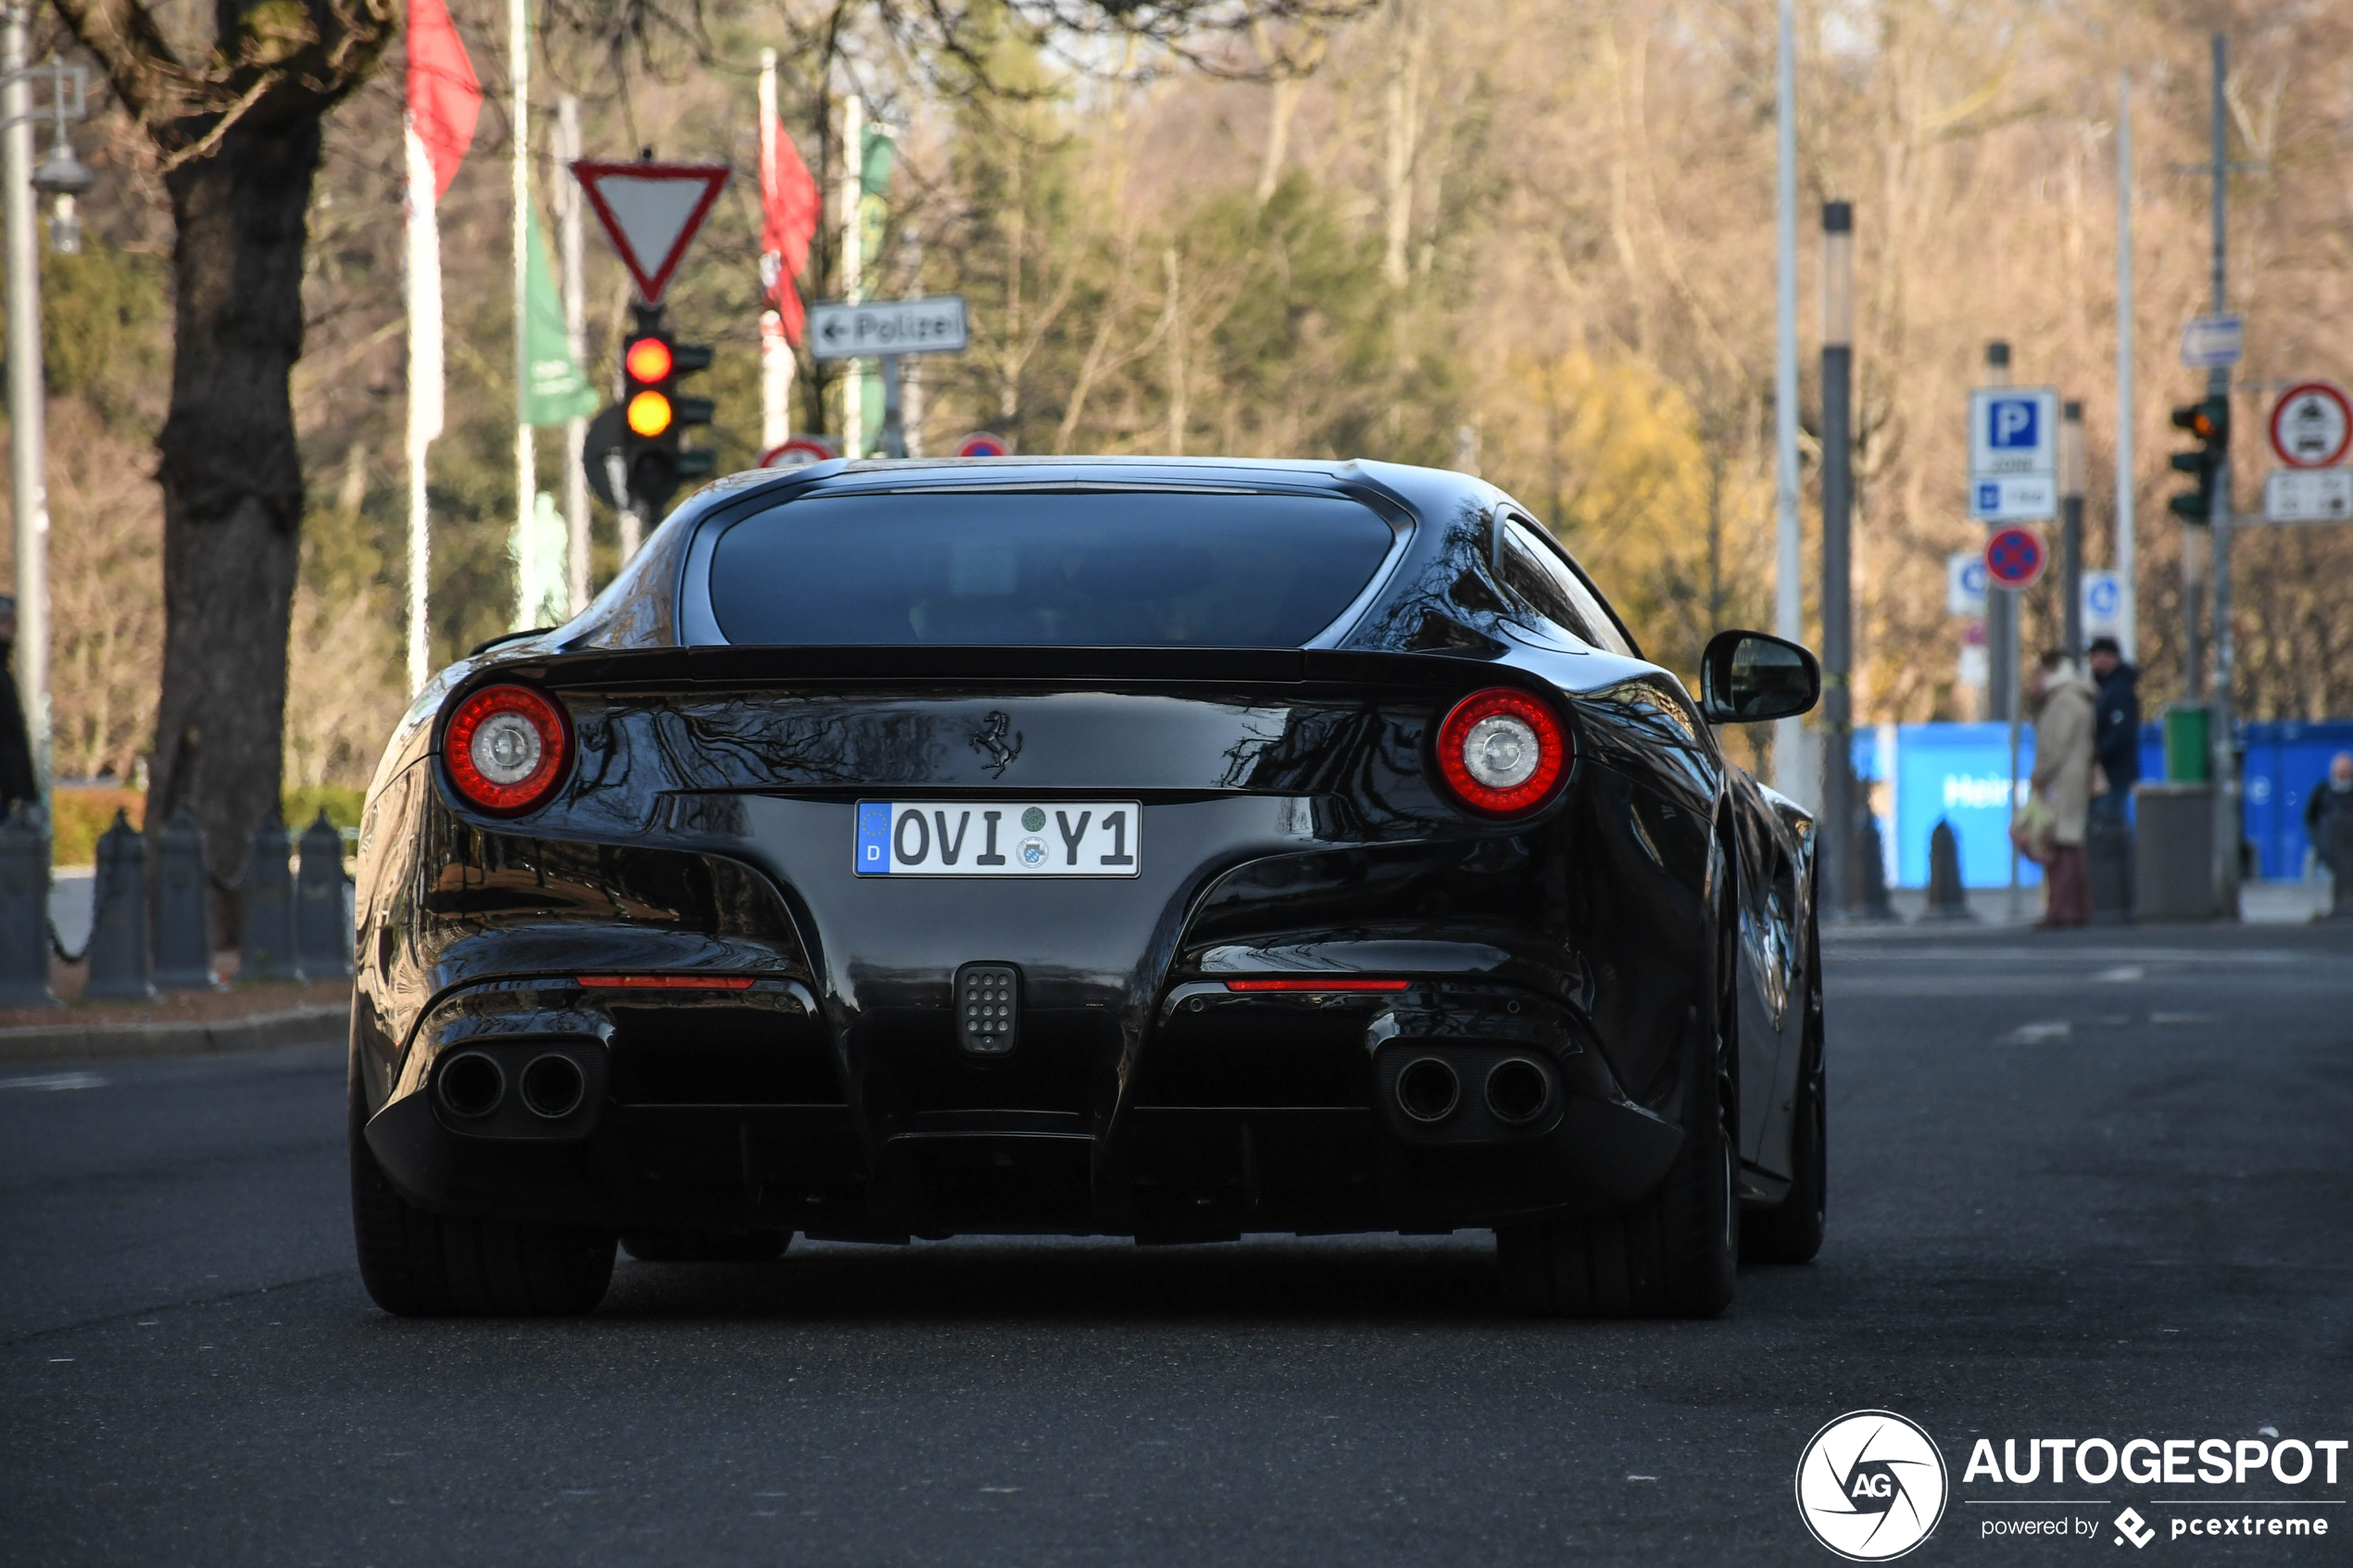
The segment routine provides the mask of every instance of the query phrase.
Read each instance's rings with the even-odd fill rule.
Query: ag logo
[[[1947,1508],[1949,1481],[1941,1453],[1928,1433],[1906,1418],[1886,1411],[1861,1411],[1845,1414],[1820,1429],[1807,1444],[1798,1464],[1794,1486],[1801,1517],[1817,1540],[1838,1556],[1856,1562],[1883,1562],[1903,1556],[1932,1534]]]

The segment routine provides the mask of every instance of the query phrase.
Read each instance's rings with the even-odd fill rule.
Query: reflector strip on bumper
[[[751,988],[757,977],[740,976],[678,974],[607,974],[576,976],[576,984],[586,988],[711,989],[741,990]]]

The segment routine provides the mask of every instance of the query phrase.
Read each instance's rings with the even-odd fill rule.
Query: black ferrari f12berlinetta
[[[1736,1262],[1808,1260],[1823,1230],[1826,1114],[1812,818],[1729,762],[1712,726],[1802,713],[1821,684],[1811,654],[1761,633],[1724,631],[1705,649],[1696,696],[1642,652],[1585,571],[1505,494],[1473,477],[1374,462],[1044,458],[825,464],[735,476],[693,496],[573,623],[478,649],[421,692],[383,755],[361,828],[349,1099],[355,1228],[365,1285],[384,1308],[407,1314],[584,1311],[606,1294],[619,1245],[641,1259],[774,1259],[800,1236],[888,1244],[970,1234],[1105,1236],[1171,1244],[1276,1233],[1494,1231],[1504,1300],[1521,1311],[1591,1315],[1714,1315],[1730,1301]]]

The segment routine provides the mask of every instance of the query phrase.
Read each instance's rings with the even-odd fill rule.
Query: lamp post
[[[46,800],[50,776],[49,623],[46,584],[45,393],[42,349],[35,192],[54,194],[59,203],[52,238],[64,252],[79,251],[79,223],[70,203],[94,182],[94,176],[75,159],[64,126],[85,113],[85,74],[54,60],[40,68],[27,67],[29,5],[0,6],[0,243],[6,245],[6,376],[18,622],[14,656],[37,785]],[[36,169],[32,164],[33,120],[52,118],[56,132],[49,156]],[[45,111],[32,105],[32,82],[44,77],[51,84],[51,103]]]
[[[1824,873],[1830,907],[1841,918],[1860,913],[1852,748],[1851,646],[1852,372],[1853,295],[1852,208],[1846,201],[1831,201],[1822,208],[1822,556],[1821,607],[1825,764],[1822,797]]]

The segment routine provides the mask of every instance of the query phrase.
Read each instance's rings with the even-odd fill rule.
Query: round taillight
[[[540,692],[520,684],[503,684],[484,687],[466,697],[452,713],[445,734],[443,750],[449,779],[459,796],[481,809],[502,814],[522,812],[541,804],[558,785],[569,760],[570,739],[565,715],[558,705]]]
[[[1567,771],[1570,756],[1567,732],[1550,706],[1516,688],[1496,687],[1475,693],[1454,705],[1441,723],[1436,743],[1437,761],[1450,790],[1467,807],[1485,815],[1523,816],[1548,801]]]

